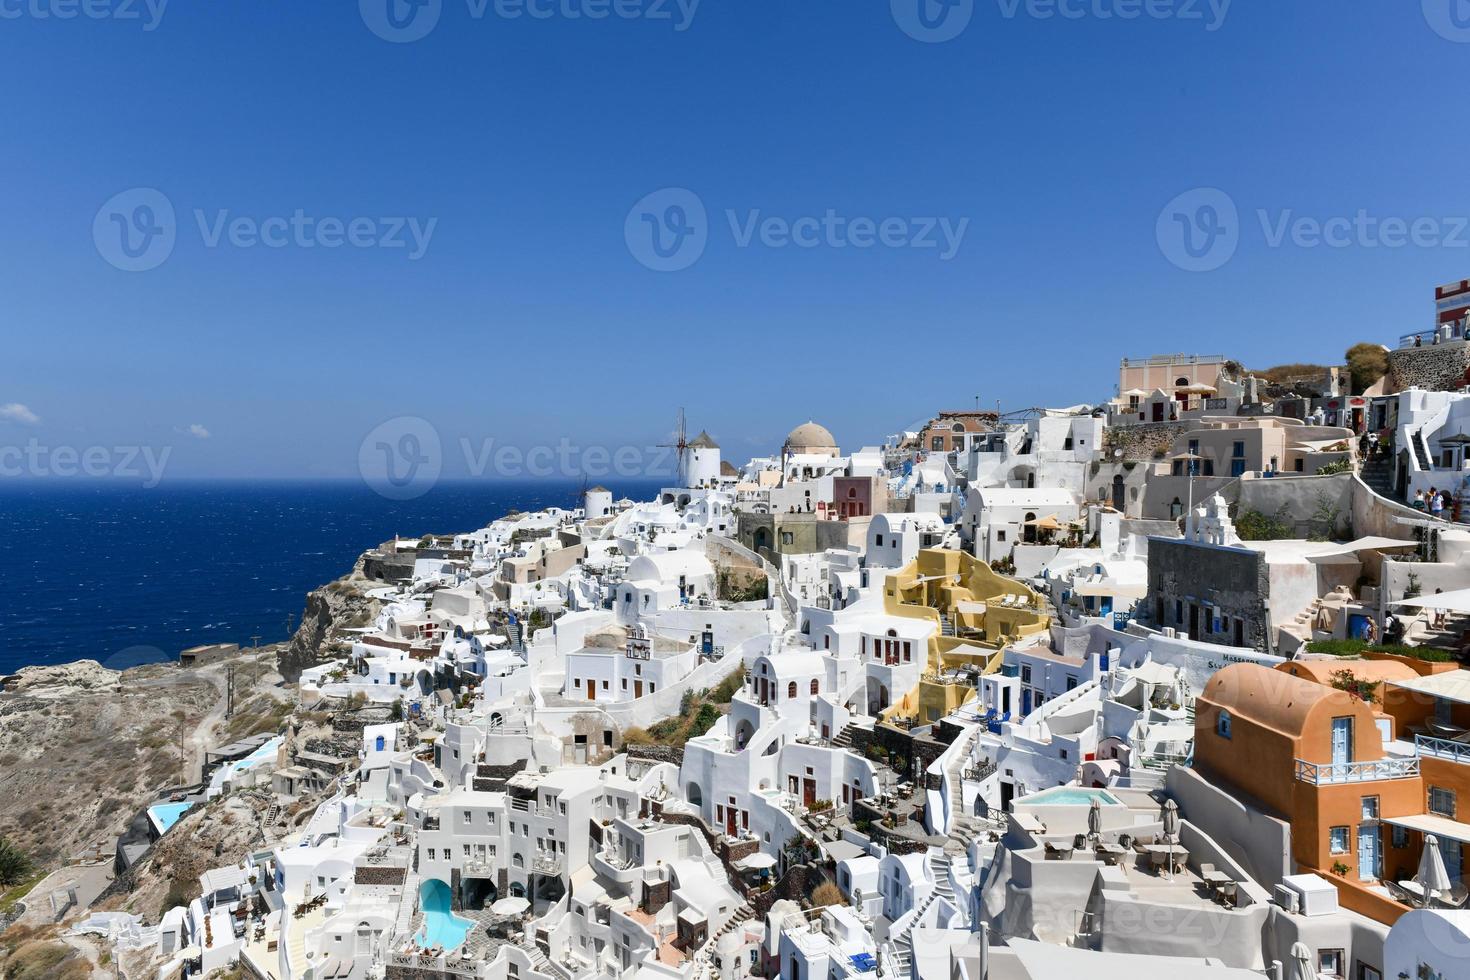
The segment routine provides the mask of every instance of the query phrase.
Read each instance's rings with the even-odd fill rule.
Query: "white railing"
[[[1426,755],[1436,758],[1470,764],[1470,744],[1444,739],[1421,735],[1416,735],[1415,739],[1416,751],[1421,757]]]
[[[1393,758],[1356,762],[1319,764],[1300,759],[1296,760],[1296,776],[1298,780],[1318,785],[1360,782],[1417,777],[1420,771],[1419,757],[1407,758]]]

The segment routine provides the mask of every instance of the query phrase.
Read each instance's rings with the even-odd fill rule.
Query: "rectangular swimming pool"
[[[1016,801],[1024,805],[1063,805],[1090,806],[1095,798],[1103,805],[1122,805],[1120,800],[1105,790],[1079,787],[1055,787]]]

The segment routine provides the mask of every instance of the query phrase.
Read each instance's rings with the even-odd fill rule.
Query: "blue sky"
[[[172,473],[190,476],[355,476],[362,439],[386,418],[421,416],[442,436],[446,475],[463,475],[462,444],[645,446],[665,440],[679,405],[738,457],[772,450],[789,427],[812,416],[849,444],[874,441],[943,407],[1060,405],[1109,397],[1119,356],[1181,350],[1227,353],[1253,365],[1336,358],[1351,341],[1393,339],[1430,321],[1434,284],[1470,275],[1462,102],[1470,45],[1445,1],[1356,4],[1311,0],[1223,0],[1068,0],[1066,18],[1044,1],[975,0],[966,29],[940,44],[910,38],[886,0],[702,0],[689,21],[674,0],[618,0],[641,17],[569,18],[600,0],[558,0],[546,19],[474,13],[479,0],[442,0],[433,29],[419,41],[390,44],[367,26],[385,3],[169,2],[152,30],[144,0],[91,0],[104,19],[50,17],[68,0],[0,0],[0,130],[0,313],[6,353],[0,372],[0,410],[0,445],[170,447]],[[1185,271],[1159,242],[1164,205],[1193,188],[1219,188],[1239,211],[1230,260],[1206,273]],[[685,269],[655,272],[640,261],[638,202],[669,187],[687,190],[705,211],[703,252]],[[155,189],[174,211],[172,251],[147,272],[116,268],[106,205],[137,188]],[[1421,223],[1421,241],[1395,246],[1356,230],[1341,248],[1318,243],[1295,222],[1359,214]],[[249,233],[299,213],[310,222],[359,219],[363,246],[324,247],[314,231],[267,248]],[[742,242],[742,230],[771,217],[794,227],[832,213],[846,230],[806,248],[786,243],[779,224]],[[893,242],[857,247],[861,223],[888,221]],[[430,232],[417,249],[373,244],[411,240],[409,218]],[[964,229],[951,256],[942,246],[944,226]],[[237,242],[211,231],[246,218]],[[657,195],[647,211],[654,225],[670,216]],[[931,226],[942,247],[913,247]],[[131,221],[138,197],[111,211]]]

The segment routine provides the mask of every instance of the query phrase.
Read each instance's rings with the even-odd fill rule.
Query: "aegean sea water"
[[[176,657],[181,649],[204,643],[235,642],[247,647],[257,633],[262,644],[283,640],[301,614],[307,592],[347,573],[360,553],[396,535],[446,534],[476,529],[511,510],[579,506],[581,481],[444,481],[415,501],[387,500],[359,481],[299,482],[165,481],[152,489],[97,481],[0,482],[0,676],[30,665],[93,659],[117,669]],[[605,483],[618,497],[653,498],[657,481],[611,479]]]

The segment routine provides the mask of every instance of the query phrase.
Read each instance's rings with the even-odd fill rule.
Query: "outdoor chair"
[[[1452,909],[1461,909],[1470,901],[1470,887],[1462,882],[1456,882],[1448,892],[1440,896],[1440,903]]]
[[[1391,898],[1398,903],[1411,906],[1415,904],[1415,899],[1409,892],[1394,881],[1385,879],[1382,883]]]

